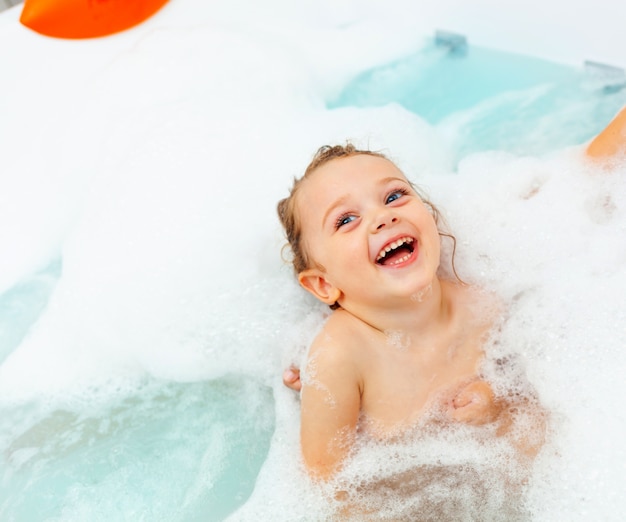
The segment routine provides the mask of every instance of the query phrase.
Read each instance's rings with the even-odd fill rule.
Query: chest
[[[361,401],[362,415],[383,428],[391,428],[414,422],[438,401],[443,401],[462,383],[476,377],[483,355],[481,336],[477,333],[458,339],[453,339],[417,350],[412,350],[410,346],[384,347],[392,350],[373,350],[363,369],[363,389]]]

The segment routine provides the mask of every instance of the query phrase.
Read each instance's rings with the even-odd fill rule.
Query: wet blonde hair
[[[368,155],[378,157],[392,162],[387,156],[379,152],[374,151],[357,149],[353,144],[348,143],[344,145],[327,145],[320,147],[307,167],[302,177],[294,179],[289,196],[279,201],[277,207],[278,216],[286,235],[287,243],[284,248],[288,246],[291,251],[291,261],[296,275],[307,269],[312,268],[314,264],[309,254],[304,247],[302,239],[302,226],[297,208],[297,197],[303,182],[310,177],[319,168],[333,160],[358,155]],[[437,207],[428,200],[415,185],[409,182],[424,204],[430,208],[440,235],[453,239],[453,248],[451,261],[452,271],[457,279],[461,281],[454,268],[454,256],[456,249],[456,238],[447,231],[442,231],[443,219]]]

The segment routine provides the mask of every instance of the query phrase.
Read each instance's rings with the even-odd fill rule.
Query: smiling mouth
[[[376,263],[385,266],[393,266],[404,262],[411,258],[414,252],[414,239],[408,236],[400,238],[384,247],[379,253],[376,258]]]

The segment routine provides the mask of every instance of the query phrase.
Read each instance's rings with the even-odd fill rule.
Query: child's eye
[[[396,189],[391,192],[387,195],[385,200],[385,204],[388,204],[402,197],[403,196],[408,194],[408,190],[402,188],[400,189]]]
[[[357,217],[351,214],[342,214],[337,220],[335,225],[337,229],[351,222]]]

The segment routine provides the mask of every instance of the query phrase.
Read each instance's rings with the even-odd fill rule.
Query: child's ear
[[[321,301],[329,305],[335,304],[341,295],[341,291],[326,279],[324,272],[316,268],[311,268],[303,271],[298,274],[298,278],[300,285]]]

